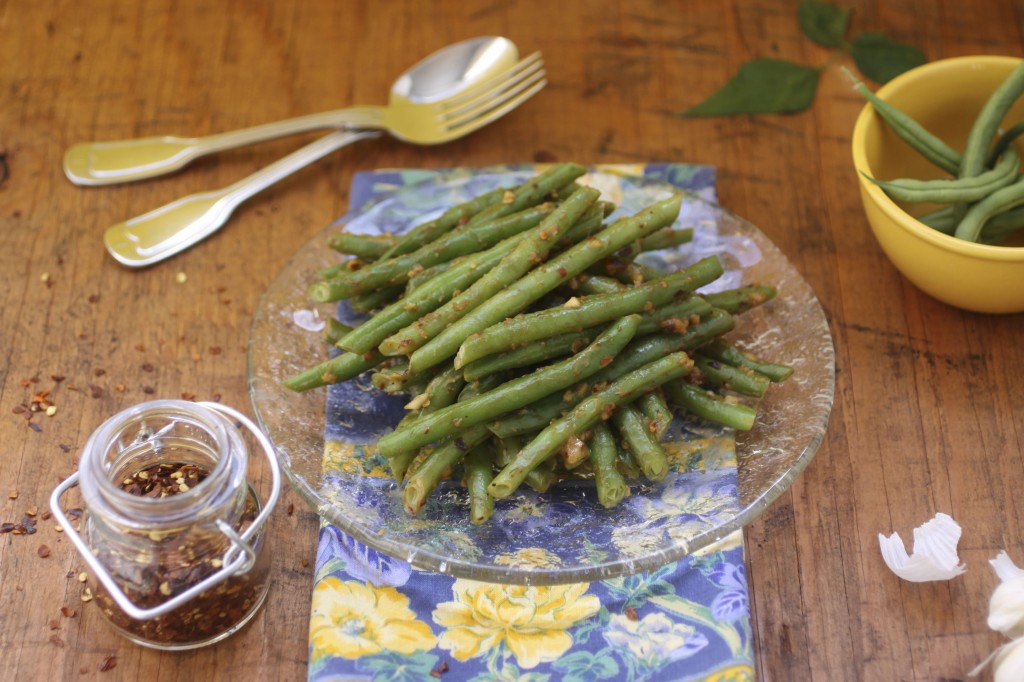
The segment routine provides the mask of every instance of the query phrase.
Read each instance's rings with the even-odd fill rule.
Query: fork
[[[419,126],[410,124],[411,114],[404,117],[396,115],[381,116],[375,108],[365,107],[366,114],[359,124],[371,129],[342,129],[325,136],[239,181],[221,189],[193,194],[109,228],[104,235],[106,249],[117,261],[128,267],[144,267],[161,261],[190,247],[219,229],[243,201],[300,169],[342,147],[358,140],[381,136],[383,132],[371,128],[384,128],[395,135],[394,122],[401,120],[399,131],[407,141],[423,144],[434,144],[462,137],[486,125],[522,104],[546,85],[544,68],[538,53],[519,62],[507,71],[476,87],[444,102],[417,106]]]
[[[357,106],[299,117],[228,132],[199,137],[158,136],[119,141],[82,143],[71,146],[64,156],[64,172],[72,183],[85,186],[99,186],[152,178],[173,172],[202,156],[288,135],[333,128],[385,130],[398,139],[417,144],[438,144],[458,138],[499,117],[533,95],[546,84],[544,66],[540,53],[535,52],[490,79],[468,88],[455,95],[436,102],[420,102],[395,92],[393,87],[388,106]]]

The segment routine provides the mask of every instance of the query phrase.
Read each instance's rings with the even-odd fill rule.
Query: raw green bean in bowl
[[[1024,126],[1024,88],[1024,60],[1001,56],[969,56],[936,61],[906,72],[873,93],[860,82],[854,86],[867,100],[853,128],[852,152],[865,213],[878,243],[896,268],[920,290],[940,301],[965,310],[986,313],[1014,313],[1024,311],[1024,184],[1020,160],[1023,138],[1016,137]]]

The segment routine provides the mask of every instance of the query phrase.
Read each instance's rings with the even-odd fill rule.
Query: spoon
[[[454,139],[440,126],[435,107],[451,99],[455,105],[463,101],[459,96],[465,95],[468,103],[476,92],[474,87],[510,70],[517,62],[518,50],[512,42],[502,37],[478,37],[450,45],[425,58],[396,80],[391,89],[388,107],[359,106],[315,114],[204,137],[155,136],[130,140],[75,144],[65,153],[64,172],[74,184],[95,186],[139,180],[158,176],[177,170],[204,155],[288,135],[316,130],[342,127],[387,129],[397,138],[418,144],[431,144]]]
[[[451,62],[451,54],[443,50],[419,64],[398,80],[392,90],[391,102],[387,108],[377,108],[388,131],[393,132],[397,120],[406,140],[425,144],[463,136],[503,115],[539,91],[546,83],[539,58],[529,58],[499,71],[494,63],[471,59]],[[337,149],[358,140],[382,135],[379,131],[342,129],[327,135],[240,181],[221,189],[191,195],[109,228],[103,236],[107,249],[116,260],[129,267],[143,267],[163,260],[189,247],[218,230],[242,202],[290,174]],[[425,134],[430,125],[436,125],[434,136]],[[403,102],[394,115],[394,102]],[[419,118],[419,127],[409,122]]]

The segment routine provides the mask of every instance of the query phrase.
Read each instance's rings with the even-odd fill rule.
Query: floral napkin
[[[310,626],[309,677],[310,682],[353,680],[405,681],[439,679],[449,682],[496,680],[536,682],[610,680],[754,680],[749,606],[741,533],[737,531],[714,546],[653,571],[597,582],[552,586],[526,586],[478,582],[415,569],[401,559],[384,555],[354,540],[333,525],[325,524],[320,532]],[[714,199],[714,168],[684,164],[614,166],[615,172],[661,180]],[[432,178],[433,170],[359,172],[352,183],[351,205],[360,206],[384,192]],[[714,441],[715,495],[737,496],[734,441],[727,432]],[[326,468],[336,466],[337,436],[328,426]],[[696,517],[703,512],[701,494],[683,491]],[[712,468],[698,454],[691,459],[694,474]],[[333,387],[328,393],[328,413],[340,393]]]

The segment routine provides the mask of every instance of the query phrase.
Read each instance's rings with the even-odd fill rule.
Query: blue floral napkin
[[[414,569],[407,562],[372,550],[327,523],[320,532],[310,626],[309,675],[310,682],[353,680],[405,681],[439,679],[449,682],[496,680],[536,682],[610,680],[696,680],[737,681],[754,679],[749,605],[741,533],[737,531],[714,546],[653,571],[598,582],[551,586],[526,586],[478,582]],[[714,168],[684,164],[651,164],[615,167],[616,172],[658,179],[714,199]],[[432,177],[432,170],[359,172],[352,183],[351,205],[359,206],[379,195]],[[734,442],[728,433],[715,441],[716,495],[737,495]],[[334,466],[330,452],[337,450],[329,427],[326,468]],[[328,413],[341,394],[333,387],[328,393]],[[695,515],[701,514],[699,495],[692,495]],[[702,470],[705,464],[696,456],[693,470]]]

